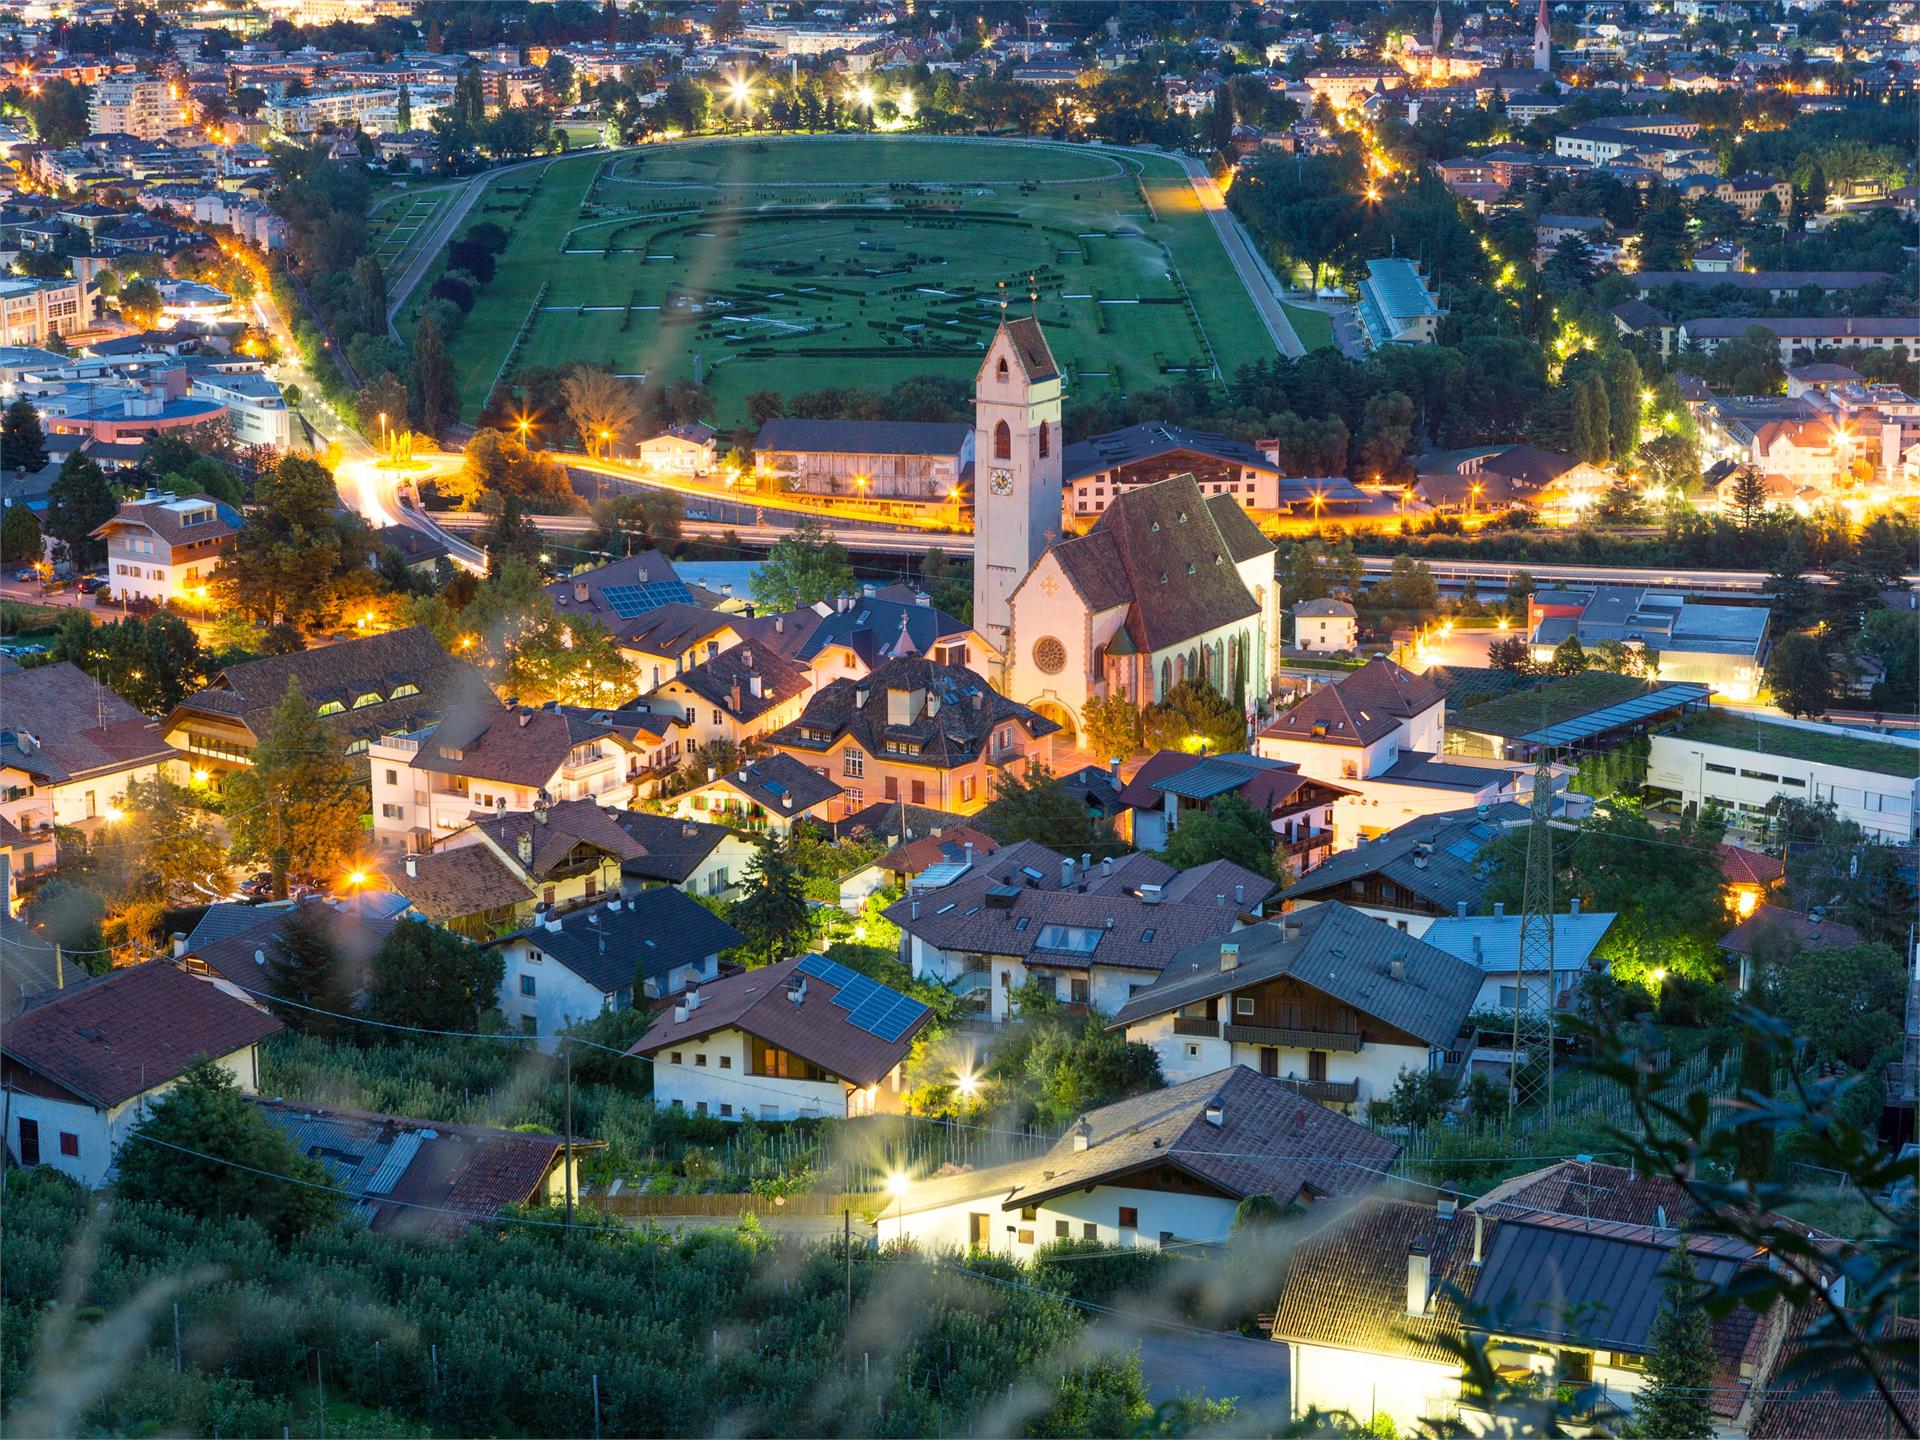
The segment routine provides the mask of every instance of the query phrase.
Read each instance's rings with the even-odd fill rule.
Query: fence
[[[885,1193],[846,1194],[822,1192],[794,1195],[778,1200],[743,1192],[682,1195],[629,1194],[581,1196],[581,1204],[621,1218],[709,1216],[778,1215],[819,1217],[840,1215],[846,1210],[860,1216],[878,1211],[891,1201]]]

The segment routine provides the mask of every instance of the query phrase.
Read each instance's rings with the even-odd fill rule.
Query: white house
[[[1358,643],[1357,611],[1349,602],[1330,598],[1323,598],[1298,603],[1293,608],[1295,649],[1312,653],[1339,653],[1352,651]]]
[[[726,827],[640,811],[613,811],[609,816],[639,847],[642,853],[622,861],[622,893],[631,896],[658,885],[673,885],[694,896],[728,896],[741,881],[756,850],[755,843]]]
[[[212,572],[238,532],[243,517],[231,507],[204,495],[182,497],[149,489],[140,500],[122,502],[115,515],[91,533],[107,541],[110,597],[163,604],[171,602],[205,602]]]
[[[242,1092],[254,1093],[259,1083],[258,1042],[284,1028],[276,1018],[183,972],[167,959],[154,959],[55,994],[12,1019],[0,1040],[6,1105],[8,1154],[19,1165],[50,1165],[93,1189],[111,1180],[119,1151],[152,1105],[201,1059],[210,1059],[233,1077]]]
[[[1061,1002],[1113,1013],[1157,978],[1183,947],[1224,936],[1258,914],[1274,884],[1230,862],[1217,861],[1181,873],[1154,856],[1137,853],[1098,862],[1059,854],[1033,841],[1024,841],[936,868],[915,879],[909,895],[885,912],[901,928],[904,956],[916,976],[953,988],[979,1019],[1004,1022],[1014,1017],[1013,992],[1033,979],[1045,984]]]
[[[825,957],[809,954],[688,988],[627,1053],[652,1059],[655,1103],[725,1119],[786,1120],[817,1117],[845,1118],[900,1110],[903,1062],[933,1013],[926,1006]]]
[[[1474,1009],[1511,1011],[1520,1001],[1519,988],[1524,974],[1526,1009],[1544,1009],[1548,993],[1545,945],[1551,940],[1555,1004],[1577,989],[1580,980],[1595,963],[1592,955],[1616,917],[1611,913],[1583,912],[1576,896],[1568,913],[1551,915],[1547,924],[1538,927],[1533,950],[1528,948],[1521,915],[1509,915],[1498,902],[1490,915],[1467,915],[1464,901],[1457,914],[1432,921],[1421,936],[1423,942],[1474,965],[1484,976]]]
[[[738,829],[784,836],[796,820],[809,819],[825,822],[829,805],[844,793],[840,785],[791,756],[775,752],[737,770],[714,774],[708,782],[675,796],[673,812],[678,818],[723,823]]]
[[[1403,1072],[1443,1071],[1458,1065],[1462,1026],[1480,991],[1481,973],[1471,965],[1343,904],[1328,903],[1181,950],[1154,984],[1136,994],[1114,1016],[1109,1027],[1156,1049],[1164,1073],[1176,1080],[1242,1063],[1298,1086],[1307,1097],[1332,1106],[1357,1107],[1387,1096]]]
[[[1678,798],[1684,806],[1718,805],[1729,813],[1735,827],[1752,832],[1766,827],[1768,807],[1779,798],[1832,803],[1841,817],[1855,821],[1874,839],[1903,845],[1914,840],[1916,807],[1920,805],[1920,741],[1873,732],[1772,717],[1765,719],[1716,709],[1697,715],[1671,732],[1653,736],[1648,769],[1649,788]]]
[[[1283,1083],[1238,1066],[1087,1112],[1053,1147],[1038,1157],[914,1182],[875,1222],[880,1241],[907,1239],[926,1250],[980,1251],[1029,1260],[1038,1248],[1065,1240],[1089,1240],[1128,1248],[1224,1243],[1239,1203],[1252,1196],[1268,1196],[1281,1205],[1363,1193],[1373,1188],[1398,1155],[1399,1145],[1313,1103]]]
[[[527,929],[498,941],[505,963],[498,1006],[510,1024],[539,1037],[545,1049],[562,1030],[609,1010],[658,1001],[720,976],[719,952],[745,942],[743,934],[677,889],[660,887],[566,914],[546,911]]]
[[[687,475],[703,475],[714,468],[716,460],[715,430],[709,426],[697,422],[671,427],[640,442],[637,446],[641,463],[649,468],[663,473]]]

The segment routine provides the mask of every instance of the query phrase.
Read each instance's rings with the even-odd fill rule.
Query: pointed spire
[[[908,612],[903,609],[900,619],[899,633],[888,652],[891,658],[895,659],[911,657],[920,653],[908,631]]]

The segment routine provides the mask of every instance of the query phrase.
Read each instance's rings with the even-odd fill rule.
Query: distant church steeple
[[[1432,20],[1432,29],[1431,50],[1437,56],[1442,48],[1444,31],[1442,15],[1440,5],[1436,3]]]
[[[1539,0],[1534,38],[1534,57],[1533,68],[1538,71],[1551,71],[1551,38],[1547,7],[1547,0]]]

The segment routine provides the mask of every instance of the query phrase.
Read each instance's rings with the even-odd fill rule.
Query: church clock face
[[[990,488],[994,494],[1003,496],[1010,495],[1013,490],[1013,479],[1012,472],[1007,469],[996,468],[991,471],[990,480]]]

